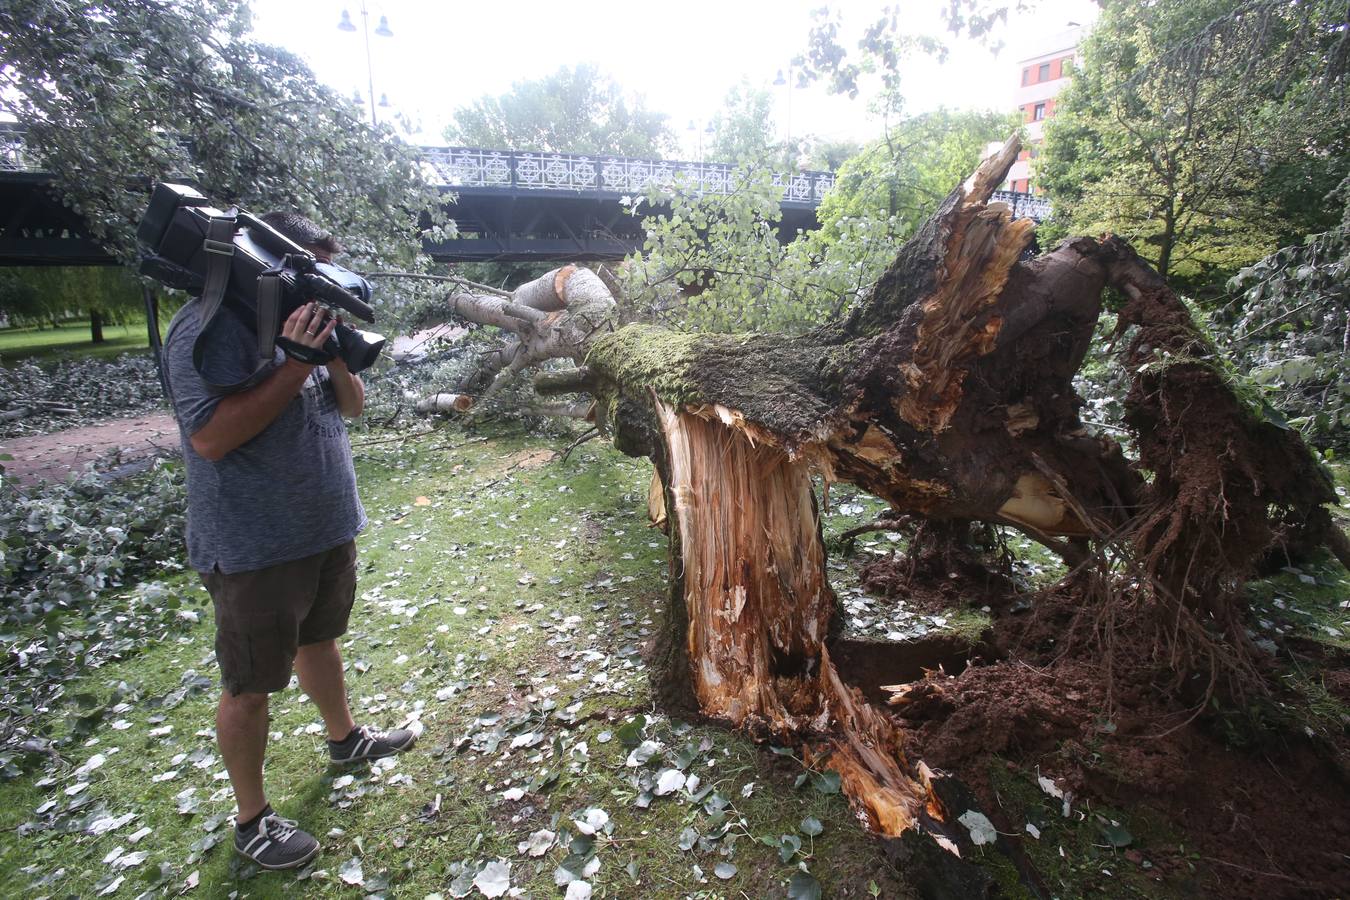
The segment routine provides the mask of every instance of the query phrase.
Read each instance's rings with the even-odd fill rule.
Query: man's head
[[[323,260],[329,260],[335,255],[342,252],[344,248],[335,238],[307,217],[294,212],[274,211],[261,216],[262,220],[277,231]]]

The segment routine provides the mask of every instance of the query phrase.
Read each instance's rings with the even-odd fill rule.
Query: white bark
[[[437,393],[424,398],[416,403],[416,412],[421,413],[460,413],[467,412],[474,404],[473,398],[465,394],[445,393]]]

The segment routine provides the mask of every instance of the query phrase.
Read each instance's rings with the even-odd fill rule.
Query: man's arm
[[[327,368],[334,390],[339,411],[342,416],[349,419],[359,417],[363,410],[365,393],[363,383],[360,378],[350,372],[344,360],[339,356],[328,363]]]
[[[285,408],[300,390],[313,367],[288,357],[286,362],[264,381],[251,389],[230,395],[221,400],[207,422],[190,436],[189,440],[194,450],[205,459],[215,462],[262,432]],[[283,336],[310,347],[320,347],[337,324],[334,318],[321,328],[321,315],[316,304],[307,304],[296,309],[287,320],[282,331]]]

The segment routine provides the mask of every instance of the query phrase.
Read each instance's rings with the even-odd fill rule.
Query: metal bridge
[[[725,164],[423,146],[419,151],[427,179],[447,195],[447,210],[460,231],[455,239],[427,243],[425,250],[437,261],[592,261],[620,259],[643,244],[642,216],[662,213],[663,207],[643,204],[640,215],[633,215],[634,203],[652,193],[663,194],[678,186],[705,195],[727,195],[738,188],[735,167]],[[96,265],[116,262],[90,236],[80,217],[60,202],[50,189],[51,178],[26,151],[23,130],[0,125],[0,265]],[[835,181],[833,172],[774,173],[773,184],[782,190],[780,240],[791,240],[798,231],[816,228],[816,209]],[[1048,202],[1031,195],[999,192],[994,197],[1009,204],[1016,216],[1040,219],[1048,214]]]

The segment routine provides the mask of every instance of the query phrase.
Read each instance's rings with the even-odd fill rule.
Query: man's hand
[[[283,325],[282,331],[275,342],[289,358],[311,366],[328,362],[333,354],[323,346],[330,336],[338,321],[331,313],[314,301],[296,309]]]
[[[302,345],[316,349],[322,346],[332,333],[338,322],[337,318],[329,315],[327,311],[315,301],[296,308],[283,325],[282,336]]]
[[[262,382],[253,388],[230,395],[220,401],[208,422],[191,435],[189,439],[194,450],[206,460],[216,461],[262,432],[281,412],[297,394],[315,366],[288,357],[286,362]],[[319,304],[311,303],[297,308],[284,323],[282,336],[308,347],[317,348],[326,340],[336,326],[336,318],[331,318],[325,323]]]

